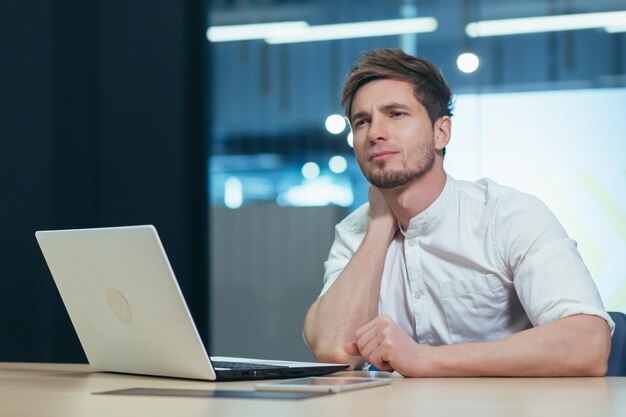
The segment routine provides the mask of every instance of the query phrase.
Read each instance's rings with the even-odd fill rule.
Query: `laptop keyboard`
[[[211,362],[215,368],[223,368],[239,370],[254,369],[274,369],[285,368],[285,366],[280,366],[264,364],[249,363],[239,362],[213,361]]]

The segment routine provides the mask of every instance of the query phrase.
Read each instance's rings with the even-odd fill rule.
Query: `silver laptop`
[[[94,370],[208,380],[230,380],[288,378],[332,373],[347,368],[347,364],[329,364],[223,357],[209,357],[197,331],[155,228],[149,225],[111,228],[49,231],[37,231],[36,237],[89,362]]]

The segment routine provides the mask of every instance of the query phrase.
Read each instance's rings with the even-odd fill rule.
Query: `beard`
[[[403,169],[387,169],[383,166],[379,168],[375,168],[366,173],[363,169],[366,177],[371,184],[379,188],[386,189],[407,185],[410,182],[421,178],[431,171],[434,165],[435,159],[435,149],[433,143],[429,142],[421,149],[414,149],[407,159],[402,161]]]

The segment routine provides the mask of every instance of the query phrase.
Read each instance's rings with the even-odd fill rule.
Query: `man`
[[[446,174],[442,163],[451,134],[452,96],[439,70],[428,62],[391,48],[365,52],[345,82],[342,102],[354,133],[354,151],[361,169],[371,184],[368,202],[337,225],[335,239],[325,266],[325,284],[320,297],[309,310],[304,325],[305,338],[318,360],[325,362],[347,362],[356,368],[365,361],[382,370],[394,370],[405,376],[603,376],[606,372],[613,323],[606,313],[592,279],[577,250],[555,217],[540,200],[487,179],[474,182],[458,181]]]

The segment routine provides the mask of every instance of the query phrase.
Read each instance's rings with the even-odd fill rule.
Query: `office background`
[[[23,1],[0,0],[0,120],[2,213],[0,317],[0,361],[84,361],[83,354],[34,238],[34,230],[152,223],[157,226],[199,330],[212,354],[311,359],[300,333],[305,312],[320,291],[324,261],[332,241],[334,224],[366,200],[367,184],[362,178],[349,145],[349,127],[326,125],[328,116],[342,113],[338,96],[343,79],[362,52],[375,47],[398,47],[431,60],[441,68],[456,97],[452,139],[446,158],[446,170],[459,179],[489,178],[540,196],[556,214],[580,248],[609,310],[626,311],[626,276],[623,259],[626,242],[626,23],[607,15],[581,29],[478,37],[465,29],[474,22],[537,16],[582,15],[626,11],[624,0],[496,0],[298,1],[168,1]],[[218,41],[207,29],[239,24],[291,22],[321,31],[328,25],[391,19],[422,19],[423,33],[298,42],[276,35],[246,40]],[[480,62],[471,73],[472,57],[462,53],[474,53]],[[342,37],[355,28],[341,27]]]

